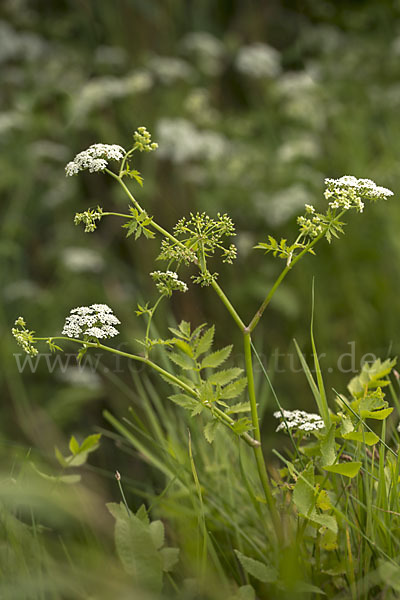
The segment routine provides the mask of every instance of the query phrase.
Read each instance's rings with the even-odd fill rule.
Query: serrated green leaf
[[[176,404],[188,410],[192,410],[195,409],[199,404],[201,407],[201,403],[193,398],[185,394],[181,393],[182,394],[176,394],[169,396],[169,399],[175,403]]]
[[[242,394],[245,389],[247,385],[247,378],[243,377],[234,382],[229,384],[222,389],[219,395],[221,399],[233,399],[237,397]]]
[[[164,572],[169,572],[173,570],[174,566],[178,563],[179,557],[179,552],[180,552],[179,548],[170,547],[164,548],[159,551],[162,561],[162,567]]]
[[[323,467],[324,470],[351,478],[355,477],[358,473],[362,465],[362,462],[347,462],[345,463],[341,463]]]
[[[234,346],[230,345],[223,348],[208,355],[202,360],[201,365],[201,369],[208,368],[217,368],[221,364],[226,361],[230,354]]]
[[[174,345],[178,348],[185,354],[191,358],[193,358],[193,351],[190,345],[185,341],[181,339],[177,339],[175,340],[174,341]],[[193,361],[191,361],[191,365],[193,366],[194,365]]]
[[[232,427],[232,430],[238,435],[240,435],[252,429],[252,422],[249,418],[245,417],[241,417],[243,418],[238,419]]]
[[[310,515],[307,515],[309,519],[318,524],[328,529],[334,533],[337,533],[338,529],[337,521],[335,517],[330,515],[317,513],[315,509],[313,509]]]
[[[158,551],[164,544],[165,534],[163,522],[159,520],[150,522],[149,529],[154,545]]]
[[[334,532],[328,529],[325,530],[321,536],[319,540],[319,544],[321,548],[322,549],[328,551],[333,551],[338,549],[337,538],[337,533]]]
[[[316,506],[322,510],[323,511],[329,510],[333,507],[332,506],[329,496],[326,490],[321,490],[319,494],[318,495],[316,502]]]
[[[241,375],[243,369],[235,367],[228,369],[224,370],[213,373],[208,379],[209,382],[214,385],[219,385],[223,386],[229,383]]]
[[[234,414],[251,411],[251,407],[249,402],[241,402],[236,404],[229,407],[228,406],[228,410],[226,410],[226,414]]]
[[[180,367],[185,370],[191,370],[195,368],[194,360],[185,354],[180,354],[173,352],[168,352],[168,355],[169,359]]]
[[[185,336],[190,337],[190,333],[191,329],[190,323],[184,320],[182,320],[178,326],[179,329]]]
[[[345,439],[355,441],[362,442],[368,445],[373,445],[379,442],[379,437],[375,433],[371,432],[350,432],[341,436]]]
[[[245,555],[235,548],[235,552],[243,568],[248,574],[252,576],[256,579],[265,583],[272,583],[276,582],[278,575],[277,570],[272,566],[268,566],[261,562]]]
[[[236,595],[237,600],[255,600],[255,592],[254,588],[250,585],[246,585],[239,587],[239,588]]]
[[[209,351],[212,346],[214,337],[215,329],[214,325],[207,330],[201,337],[196,344],[194,356],[197,358],[203,354]]]
[[[210,444],[214,441],[217,430],[220,424],[219,420],[214,420],[207,423],[203,430],[204,435],[206,439]]]

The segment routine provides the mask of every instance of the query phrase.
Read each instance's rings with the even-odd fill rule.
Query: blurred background
[[[366,207],[364,214],[349,216],[344,239],[318,245],[316,257],[307,256],[288,277],[257,330],[255,342],[271,372],[281,403],[287,408],[315,409],[303,374],[299,373],[292,339],[296,338],[308,357],[312,277],[316,288],[315,333],[327,387],[344,390],[350,375],[340,371],[336,360],[344,353],[354,352],[356,370],[366,352],[382,358],[398,354],[400,274],[400,209],[398,205],[400,140],[400,1],[252,0],[157,1],[153,0],[2,0],[0,10],[0,234],[0,330],[1,448],[3,467],[32,447],[47,460],[56,442],[61,448],[72,432],[79,437],[112,427],[102,418],[105,409],[122,419],[133,396],[132,375],[126,363],[105,357],[78,370],[71,348],[58,364],[42,358],[27,364],[9,331],[20,313],[39,335],[57,335],[72,307],[94,303],[108,303],[123,323],[118,341],[120,349],[138,349],[135,339],[143,334],[144,321],[134,315],[137,303],[157,298],[157,292],[149,276],[159,249],[158,241],[126,239],[119,220],[105,218],[94,235],[73,224],[74,213],[98,205],[122,213],[128,202],[111,179],[102,174],[65,178],[64,165],[80,151],[97,142],[114,143],[130,148],[133,130],[144,124],[159,144],[157,153],[135,157],[145,183],[134,191],[142,206],[168,229],[189,211],[228,212],[237,226],[238,258],[234,266],[217,266],[221,284],[245,322],[251,318],[284,263],[251,248],[268,236],[294,238],[297,216],[308,202],[324,210],[324,178],[347,174],[370,178],[395,192],[393,201]],[[232,328],[229,316],[210,289],[191,286],[189,294],[177,294],[161,311],[156,322],[162,336],[177,319],[217,324],[217,345],[229,343]],[[107,490],[115,468],[125,466],[140,487],[153,476],[142,462],[119,451],[111,434],[93,460],[92,471]],[[275,443],[270,415],[275,406],[265,390],[266,418],[264,424],[267,449]],[[151,379],[161,397],[170,391],[156,379]],[[238,335],[235,358],[240,362],[242,351]],[[352,369],[348,356],[341,367]]]

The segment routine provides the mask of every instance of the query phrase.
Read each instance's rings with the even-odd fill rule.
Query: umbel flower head
[[[19,317],[15,322],[15,326],[12,330],[12,333],[17,342],[23,349],[26,353],[32,356],[37,356],[38,352],[37,348],[34,346],[35,342],[34,337],[34,331],[29,331],[26,327],[26,323],[23,317]]]
[[[77,174],[81,171],[87,170],[91,173],[105,170],[108,165],[108,160],[120,161],[125,156],[126,152],[123,147],[115,144],[104,144],[98,143],[90,146],[88,149],[81,152],[75,156],[74,160],[68,163],[65,168],[66,174],[68,176],[72,176]]]
[[[119,319],[113,313],[111,308],[105,304],[94,304],[90,306],[83,306],[72,309],[69,316],[66,319],[62,334],[72,338],[78,338],[82,335],[86,341],[88,338],[103,339],[112,338],[120,333],[114,326],[120,324]]]
[[[324,195],[326,199],[330,199],[329,206],[334,209],[341,208],[347,209],[356,208],[359,212],[363,211],[364,205],[363,200],[375,201],[379,199],[386,200],[388,197],[393,196],[393,192],[386,188],[376,185],[371,179],[357,179],[356,177],[347,175],[337,179],[325,179],[326,188]]]
[[[324,428],[324,423],[320,416],[320,415],[299,410],[290,411],[286,410],[274,412],[274,417],[280,419],[284,419],[278,426],[276,430],[277,432],[282,430],[286,431],[289,429],[296,429],[308,432],[317,431]]]
[[[164,295],[171,296],[173,291],[177,291],[186,292],[188,288],[187,284],[179,279],[177,273],[172,271],[167,270],[166,272],[160,271],[155,271],[150,274],[154,281],[159,292]]]

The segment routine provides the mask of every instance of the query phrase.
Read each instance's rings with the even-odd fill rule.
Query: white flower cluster
[[[119,334],[119,331],[113,326],[121,323],[113,313],[111,308],[105,304],[94,304],[88,307],[84,306],[75,308],[71,310],[70,314],[66,319],[62,334],[72,338],[78,338],[82,335],[86,338],[104,339],[113,337]]]
[[[156,286],[160,293],[166,295],[171,296],[172,292],[175,291],[186,292],[188,288],[187,284],[179,279],[177,273],[169,270],[165,272],[159,271],[155,271],[150,274],[156,284]]]
[[[68,176],[72,176],[77,174],[80,172],[88,169],[90,173],[102,171],[107,167],[109,160],[113,160],[118,161],[122,159],[126,153],[123,147],[115,144],[103,144],[100,143],[91,145],[87,150],[81,152],[75,156],[74,160],[68,163],[65,168],[66,174]]]
[[[358,179],[353,176],[343,176],[338,179],[325,179],[326,188],[324,195],[327,200],[330,200],[329,205],[332,209],[342,208],[346,210],[355,207],[357,211],[362,212],[364,207],[363,200],[375,201],[379,199],[385,200],[389,197],[393,195],[392,191],[386,188],[376,185],[371,179]]]
[[[23,349],[26,353],[32,356],[37,356],[38,352],[37,348],[34,346],[35,342],[33,335],[34,333],[33,331],[29,331],[26,327],[26,323],[23,317],[19,317],[15,322],[15,326],[12,330],[12,333],[17,342]]]
[[[274,412],[274,417],[280,419],[286,419],[278,425],[276,430],[277,432],[282,430],[293,429],[293,428],[307,432],[316,431],[324,428],[324,423],[320,416],[320,415],[299,410],[290,411],[286,410]]]
[[[251,77],[257,78],[270,77],[276,77],[281,72],[280,60],[280,56],[279,52],[270,46],[262,43],[256,43],[246,46],[244,46],[240,49],[236,58],[236,68],[241,72]]]

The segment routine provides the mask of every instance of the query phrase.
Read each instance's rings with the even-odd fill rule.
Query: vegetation
[[[398,376],[395,366],[397,317],[393,305],[397,282],[396,201],[386,202],[397,188],[395,128],[398,42],[388,25],[398,9],[368,2],[362,9],[329,2],[292,11],[276,3],[276,13],[223,5],[217,15],[208,1],[200,8],[146,4],[120,0],[117,7],[105,2],[85,5],[86,14],[77,14],[70,6],[8,1],[2,8],[0,59],[6,66],[6,91],[0,109],[3,173],[0,184],[5,196],[1,249],[4,258],[2,323],[22,348],[7,333],[2,337],[2,389],[9,402],[3,404],[0,560],[2,598],[170,597],[251,599],[256,598],[397,598],[399,593],[398,504]],[[155,37],[149,23],[175,24],[174,34]],[[143,122],[149,126],[136,128],[130,149],[124,150],[130,131]],[[132,42],[129,23],[138,34]],[[240,28],[230,19],[242,17]]]

